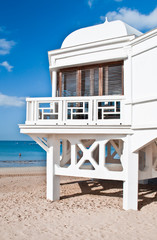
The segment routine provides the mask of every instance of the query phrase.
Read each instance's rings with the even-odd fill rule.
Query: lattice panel
[[[59,103],[57,102],[53,102],[51,103],[39,103],[39,113],[38,118],[41,120],[58,120],[59,118]]]
[[[97,141],[94,139],[83,139],[85,140],[81,140],[74,144],[70,145],[70,141],[63,141],[63,154],[62,159],[60,165],[62,167],[68,167],[68,168],[72,165],[73,169],[82,170],[82,169],[89,170],[98,170],[100,167],[108,169],[110,171],[123,171],[123,165],[121,161],[121,157],[123,149],[123,141],[119,139],[120,140],[104,140],[103,142],[99,141]],[[66,144],[69,143],[68,145]]]
[[[117,171],[115,170],[121,171],[123,170],[123,166],[121,161],[121,157],[123,149],[123,144],[122,140],[111,140],[106,144],[105,159],[106,159],[105,162],[105,166],[111,171]]]
[[[97,108],[98,120],[113,119],[120,119],[120,107],[121,109],[120,105],[120,101],[98,101],[97,104]]]
[[[87,102],[81,102],[77,101],[79,102],[67,102],[67,120],[85,119],[88,120],[89,118],[89,102],[85,101]]]
[[[86,145],[84,141],[84,145],[81,141],[79,144],[77,144],[82,151],[83,153],[83,155],[79,162],[78,162],[76,166],[78,167],[76,168],[83,169],[87,169],[87,166],[89,166],[89,169],[96,169],[98,168],[98,164],[93,157],[93,152],[97,146],[98,144],[98,142],[94,141],[94,143],[89,143],[89,140],[87,140],[87,144]]]

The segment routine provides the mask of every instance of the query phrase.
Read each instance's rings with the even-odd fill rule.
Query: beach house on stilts
[[[157,177],[157,29],[148,32],[143,34],[134,28],[119,20],[110,22],[106,20],[103,24],[87,27],[73,32],[64,40],[60,49],[48,52],[49,62],[49,68],[51,76],[52,86],[52,97],[38,98],[27,98],[27,106],[26,121],[24,125],[20,125],[20,129],[21,133],[27,134],[39,144],[47,153],[47,199],[54,201],[60,199],[60,176],[74,176],[101,179],[107,179],[119,181],[123,181],[123,209],[138,209],[138,181]],[[60,157],[60,146],[62,146],[62,153]]]

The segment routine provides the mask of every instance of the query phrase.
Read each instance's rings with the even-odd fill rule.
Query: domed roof
[[[123,22],[119,20],[108,22],[106,18],[106,21],[102,24],[97,25],[80,29],[73,32],[66,37],[62,44],[61,48],[65,48],[93,42],[98,41],[125,36],[130,35],[140,36],[142,33],[134,28]]]

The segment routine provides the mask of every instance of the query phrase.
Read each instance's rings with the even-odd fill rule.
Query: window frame
[[[58,71],[57,78],[57,96],[62,97],[62,76],[63,72],[76,71],[77,71],[77,76],[78,76],[76,80],[76,90],[77,96],[81,96],[81,89],[82,81],[81,76],[82,70],[85,70],[98,68],[99,70],[99,77],[98,81],[99,83],[98,92],[98,96],[110,96],[108,95],[103,95],[104,84],[103,81],[103,68],[105,68],[105,74],[108,75],[108,67],[111,66],[121,65],[122,70],[121,73],[122,77],[121,80],[122,92],[121,96],[125,95],[124,94],[124,61],[116,61],[114,62],[109,62],[97,64],[87,65],[77,67],[63,68]],[[92,82],[90,78],[90,87]],[[107,84],[107,82],[104,83]],[[92,87],[94,87],[93,85]],[[94,84],[94,81],[93,82]]]

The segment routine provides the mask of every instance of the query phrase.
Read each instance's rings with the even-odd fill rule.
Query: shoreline
[[[27,175],[46,175],[46,167],[38,166],[39,167],[35,166],[32,166],[28,167],[4,167],[0,168],[0,177],[5,176],[15,176],[20,175],[18,176],[22,175],[21,176],[25,175],[29,176]]]

